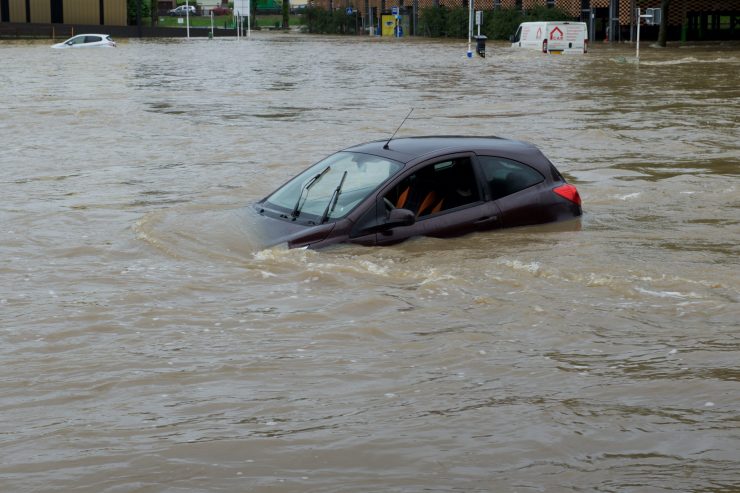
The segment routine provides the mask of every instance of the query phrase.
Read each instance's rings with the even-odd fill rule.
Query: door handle
[[[484,217],[479,219],[474,222],[476,224],[482,224],[492,222],[494,222],[498,220],[498,216],[494,215],[495,216],[490,216]]]

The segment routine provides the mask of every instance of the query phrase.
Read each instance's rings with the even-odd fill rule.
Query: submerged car
[[[291,248],[302,247],[318,248],[337,243],[353,243],[363,245],[392,245],[415,236],[450,237],[492,229],[531,225],[578,218],[582,213],[581,200],[576,187],[568,183],[550,161],[533,144],[494,137],[435,136],[402,138],[357,145],[336,153],[315,164],[254,205],[255,223],[265,245],[285,243]]]
[[[104,47],[116,47],[116,43],[112,39],[110,35],[104,34],[79,34],[63,42],[52,45],[52,48],[60,49],[61,48],[81,48]]]

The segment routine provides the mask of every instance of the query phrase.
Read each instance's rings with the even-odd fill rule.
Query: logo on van
[[[557,27],[556,27],[550,32],[549,39],[552,40],[562,40],[563,38],[563,32]]]

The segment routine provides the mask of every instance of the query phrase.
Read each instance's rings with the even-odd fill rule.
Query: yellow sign
[[[397,21],[395,15],[382,15],[382,36],[391,36],[391,37],[395,36],[395,29]]]

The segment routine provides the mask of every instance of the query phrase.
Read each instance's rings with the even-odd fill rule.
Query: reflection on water
[[[256,34],[253,39],[123,41],[116,50],[57,51],[40,42],[1,42],[0,131],[6,136],[1,153],[0,336],[3,485],[9,491],[515,491],[733,491],[740,482],[736,429],[738,400],[738,208],[740,56],[732,44],[644,50],[638,65],[631,46],[597,46],[586,56],[548,57],[493,44],[489,58],[468,60],[461,42]],[[246,208],[314,162],[341,148],[391,135],[411,107],[416,108],[398,135],[459,134],[496,135],[535,142],[580,190],[586,214],[580,221],[440,240],[421,238],[388,248],[334,247],[324,251],[262,249]]]

